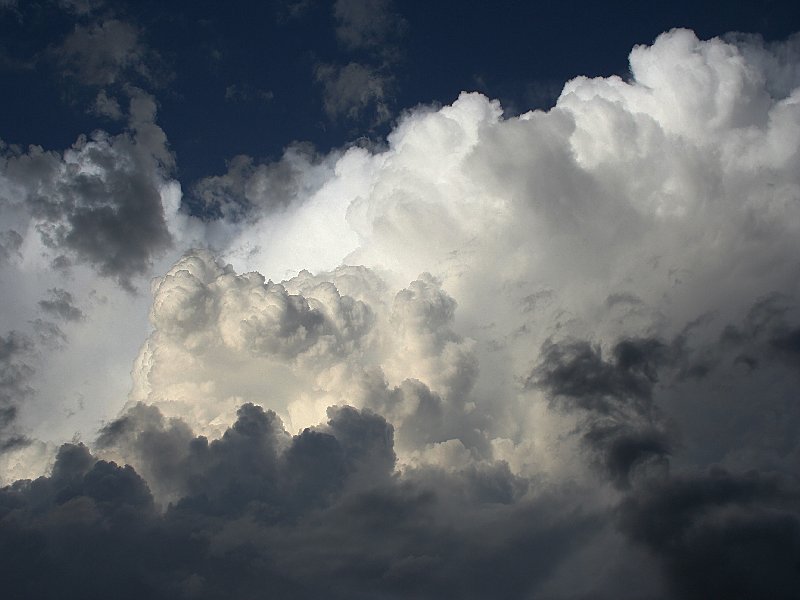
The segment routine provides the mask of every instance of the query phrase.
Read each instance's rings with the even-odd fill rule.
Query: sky
[[[584,600],[790,599],[800,586],[800,8],[791,2],[550,3],[424,2],[391,0],[180,2],[93,0],[0,0],[0,353],[0,590],[13,598],[426,598]]]

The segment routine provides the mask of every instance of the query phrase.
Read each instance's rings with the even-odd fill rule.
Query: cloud
[[[716,468],[706,473],[676,477],[633,493],[620,505],[619,516],[622,529],[636,541],[645,545],[663,562],[678,597],[690,599],[720,595],[724,596],[790,598],[800,583],[795,565],[800,551],[800,503],[796,483],[771,475],[752,473],[738,475]]]
[[[74,299],[71,293],[65,290],[57,288],[49,290],[51,295],[50,299],[39,301],[39,305],[42,310],[66,321],[80,321],[85,317],[82,311],[74,305]]]
[[[236,422],[217,440],[209,441],[203,437],[194,438],[184,422],[176,419],[165,420],[155,407],[138,404],[122,417],[104,427],[97,444],[105,453],[117,453],[146,473],[159,497],[210,514],[238,515],[248,511],[256,501],[267,504],[276,522],[295,518],[300,513],[327,505],[347,489],[368,489],[388,483],[395,463],[392,427],[379,415],[345,406],[328,408],[326,425],[307,428],[293,437],[286,432],[280,419],[275,413],[251,404],[238,407]]]
[[[106,117],[113,120],[120,120],[123,116],[123,112],[117,99],[107,94],[105,89],[99,91],[94,102],[89,111],[90,112],[97,115]]]
[[[149,328],[132,370],[132,389],[122,413],[106,414],[99,436],[84,428],[85,445],[64,445],[47,476],[6,486],[0,494],[0,538],[12,557],[18,595],[72,588],[87,596],[109,594],[114,580],[131,580],[130,595],[153,597],[244,597],[267,589],[283,597],[705,598],[719,590],[748,597],[787,597],[797,586],[798,343],[798,276],[800,103],[796,38],[775,46],[747,36],[703,41],[687,30],[673,30],[632,51],[630,79],[578,77],[567,83],[553,109],[505,118],[499,102],[465,92],[451,106],[418,108],[404,113],[382,146],[344,148],[323,156],[296,145],[274,164],[234,157],[223,175],[203,179],[192,193],[203,203],[202,220],[178,213],[179,193],[169,178],[173,162],[150,97],[133,93],[127,131],[83,140],[65,154],[8,148],[1,190],[10,231],[20,232],[3,269],[18,269],[42,250],[48,261],[65,256],[106,286],[131,285],[136,277],[154,274]],[[73,336],[104,312],[72,287],[47,280],[32,304],[54,316],[79,305],[87,320],[59,323]],[[81,245],[69,238],[80,211],[120,214],[135,207],[150,214],[82,230]],[[183,255],[159,275],[155,265],[170,244]],[[43,563],[59,575],[42,583],[23,567]],[[10,382],[25,354],[9,354]],[[65,549],[88,547],[83,563]],[[87,564],[104,577],[86,577]]]
[[[132,557],[129,546],[125,551],[117,543],[122,534],[126,541],[142,540],[145,532],[143,525],[152,513],[152,499],[145,483],[132,468],[95,460],[83,445],[65,445],[60,449],[51,477],[20,482],[2,492],[3,533],[0,537],[4,552],[10,552],[14,557],[13,562],[6,565],[5,585],[9,593],[22,597],[37,593],[43,589],[47,595],[60,594],[65,588],[87,595],[111,590],[115,580],[127,570],[125,556]],[[93,563],[100,568],[100,576],[85,578],[83,570],[87,556],[80,557],[66,549],[74,543],[85,544]],[[121,593],[126,596],[143,591],[138,583],[132,583],[133,587]],[[42,570],[49,572],[56,567],[51,576],[42,579]],[[8,519],[9,514],[18,514],[20,519]],[[45,511],[37,516],[36,506]]]
[[[672,445],[652,401],[654,388],[658,380],[658,369],[666,360],[666,346],[658,340],[650,339],[621,340],[613,347],[613,361],[604,361],[600,350],[583,341],[569,341],[562,344],[547,342],[542,351],[542,362],[526,384],[540,386],[567,410],[581,412],[584,419],[581,424],[582,440],[598,456],[597,461],[617,487],[626,488],[631,485],[631,478],[638,470],[664,466]]]
[[[29,322],[37,336],[38,340],[42,346],[48,347],[59,350],[64,348],[67,340],[67,337],[58,325],[50,321],[39,318]]]
[[[7,148],[3,156],[2,169],[3,186],[0,192],[8,206],[19,212],[26,211],[29,215],[27,236],[38,234],[45,252],[57,261],[63,256],[72,262],[87,262],[102,275],[115,278],[130,290],[135,276],[144,274],[154,258],[170,246],[172,239],[167,223],[161,194],[173,165],[173,157],[167,145],[164,133],[154,122],[155,104],[150,96],[134,90],[130,103],[129,130],[115,136],[96,130],[90,139],[82,135],[63,155],[34,146],[25,151],[15,147]]]
[[[158,406],[167,416],[184,418],[193,429],[213,436],[243,400],[274,407],[295,428],[310,425],[323,416],[327,406],[343,401],[389,416],[398,427],[403,453],[451,440],[466,451],[487,454],[487,440],[476,428],[486,416],[479,410],[463,414],[477,376],[477,363],[472,342],[453,331],[455,303],[432,277],[425,274],[393,297],[383,279],[368,269],[343,268],[315,277],[306,271],[278,285],[255,273],[238,274],[203,251],[184,256],[155,286],[151,321],[154,331],[142,349],[135,368],[132,400]],[[272,388],[267,394],[258,382],[268,379]]]
[[[141,341],[138,332],[145,326],[149,299],[131,292],[141,291],[142,282],[162,271],[181,254],[170,250],[176,242],[187,243],[202,227],[202,222],[180,213],[180,185],[171,177],[175,162],[162,129],[155,123],[156,103],[151,96],[133,87],[127,87],[126,127],[115,135],[97,130],[90,136],[81,136],[64,152],[3,144],[0,162],[0,217],[2,221],[0,277],[5,284],[4,309],[0,315],[0,331],[16,331],[33,345],[23,364],[35,372],[23,398],[14,398],[14,432],[32,441],[1,456],[4,482],[40,473],[52,463],[54,449],[64,440],[83,430],[87,421],[105,419],[109,401],[122,407],[130,384],[127,377]]]
[[[225,221],[257,220],[286,209],[312,194],[330,175],[330,161],[316,155],[313,148],[299,143],[286,148],[281,161],[257,165],[251,156],[239,155],[228,161],[228,171],[223,175],[203,178],[194,185],[193,196],[202,203],[201,213],[211,218],[220,218]]]
[[[373,126],[387,121],[391,115],[388,105],[389,97],[393,82],[392,77],[368,65],[352,62],[342,66],[327,64],[322,64],[317,67],[315,74],[316,80],[323,86],[323,100],[325,113],[333,120],[344,118],[353,121],[366,118]]]
[[[604,361],[600,348],[593,348],[589,343],[576,341],[563,344],[549,343],[542,351],[543,363],[538,369],[539,378],[537,382],[555,396],[575,402],[576,406],[603,414],[613,413],[616,403],[629,403],[635,405],[638,411],[647,412],[654,386],[658,379],[657,370],[659,364],[664,362],[666,347],[662,342],[652,339],[623,340],[613,347],[613,361]]]
[[[122,77],[132,73],[149,80],[151,76],[146,63],[146,50],[139,40],[140,32],[134,25],[115,19],[109,19],[102,22],[93,23],[87,26],[77,25],[55,51],[59,63],[66,74],[77,79],[84,84],[94,86],[106,86],[119,82]]]
[[[11,331],[4,336],[0,337],[0,453],[19,445],[24,445],[28,442],[24,437],[14,432],[14,425],[19,405],[31,392],[30,384],[34,371],[27,361],[33,348],[31,340],[16,331]]]
[[[338,42],[356,58],[345,64],[341,62],[320,62],[315,66],[314,79],[322,86],[324,111],[332,122],[343,120],[365,124],[370,129],[387,122],[393,115],[392,101],[396,83],[393,71],[403,54],[398,44],[407,23],[395,12],[391,0],[337,0],[333,7]]]
[[[0,260],[7,261],[17,254],[22,244],[23,240],[22,236],[16,231],[12,229],[0,233]]]
[[[158,513],[145,481],[132,468],[94,457],[84,445],[62,445],[50,476],[17,483],[0,491],[0,537],[5,549],[15,548],[6,589],[24,597],[37,587],[52,595],[65,587],[91,596],[112,590],[120,578],[134,578],[125,595],[216,597],[222,590],[244,596],[267,587],[300,598],[317,597],[322,591],[335,598],[364,594],[379,597],[407,593],[430,599],[453,587],[465,598],[479,598],[498,590],[510,598],[524,597],[598,525],[590,515],[574,514],[569,520],[555,517],[556,506],[547,500],[514,502],[524,491],[514,491],[513,476],[501,466],[469,470],[456,477],[434,472],[410,474],[400,482],[393,477],[392,429],[379,415],[346,407],[331,409],[325,424],[289,437],[274,414],[249,404],[241,407],[236,421],[219,440],[184,439],[181,479],[172,483],[186,487],[181,500]],[[106,443],[130,440],[130,422],[143,427],[136,442],[143,451],[169,431],[157,430],[159,416],[139,407],[124,424],[112,423],[103,434]],[[33,577],[32,564],[58,569],[59,576],[43,580]],[[151,449],[149,459],[158,462],[175,458]],[[80,558],[69,550],[75,542],[86,548]],[[103,576],[85,576],[100,565]]]
[[[347,361],[351,353],[359,357],[370,344],[374,316],[370,307],[358,298],[342,294],[331,283],[301,294],[290,291],[294,285],[275,284],[257,273],[236,274],[231,267],[220,264],[207,252],[196,252],[185,257],[155,284],[151,320],[155,331],[143,348],[135,366],[132,399],[157,405],[169,416],[182,416],[194,429],[208,433],[218,432],[243,400],[278,406],[301,389],[313,393],[312,376]],[[271,381],[272,391],[266,396],[262,385],[266,375]],[[313,416],[319,418],[323,405]]]
[[[746,315],[741,325],[728,325],[719,336],[720,353],[736,353],[733,360],[757,369],[761,360],[778,358],[793,366],[797,366],[797,356],[800,352],[798,328],[794,322],[797,318],[795,306],[791,299],[776,292],[756,300]]]
[[[337,0],[334,5],[334,15],[337,22],[336,33],[338,40],[350,49],[376,49],[389,52],[389,46],[400,34],[406,26],[405,20],[396,13],[391,0]]]

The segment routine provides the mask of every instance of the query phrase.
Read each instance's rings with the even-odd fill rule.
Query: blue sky
[[[499,100],[510,114],[552,106],[564,82],[578,74],[590,76],[628,75],[627,54],[634,45],[650,43],[659,34],[674,27],[688,27],[704,39],[733,31],[756,32],[768,40],[783,39],[795,30],[800,16],[793,2],[606,2],[515,2],[504,4],[477,2],[431,2],[376,3],[373,9],[387,20],[374,42],[355,47],[337,38],[337,20],[331,5],[325,2],[235,1],[222,6],[214,2],[104,2],[86,15],[58,9],[57,2],[13,2],[0,16],[5,88],[14,92],[3,97],[4,141],[59,149],[72,143],[77,136],[97,126],[113,130],[115,124],[86,113],[99,87],[65,76],[52,52],[74,28],[111,15],[135,28],[152,78],[133,72],[133,82],[152,91],[159,101],[159,120],[178,159],[178,177],[187,189],[199,178],[224,172],[226,161],[238,154],[275,159],[290,142],[307,141],[323,152],[366,138],[379,142],[402,111],[420,104],[451,103],[461,91],[479,91]],[[382,98],[371,97],[353,114],[344,109],[329,115],[324,109],[324,85],[317,75],[320,65],[343,66],[352,63],[363,64],[383,85]],[[384,103],[387,113],[377,117],[374,104]],[[120,92],[121,80],[107,88],[110,93]]]

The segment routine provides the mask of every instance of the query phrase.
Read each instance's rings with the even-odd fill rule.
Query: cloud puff
[[[32,341],[24,335],[12,330],[4,336],[0,337],[0,453],[28,443],[25,438],[14,431],[14,427],[19,405],[32,391],[30,386],[34,370],[29,363],[30,357],[33,347]]]
[[[155,102],[150,96],[134,90],[130,103],[129,130],[113,137],[99,130],[89,138],[82,136],[63,155],[34,146],[25,151],[15,147],[5,148],[2,164],[2,196],[8,211],[29,215],[26,237],[38,234],[44,251],[60,262],[74,261],[88,263],[102,275],[116,278],[126,287],[132,287],[132,278],[146,272],[154,257],[170,246],[171,236],[166,220],[162,192],[173,164],[173,158],[166,144],[166,136],[154,122]]]
[[[368,344],[374,316],[369,306],[356,298],[340,294],[334,285],[315,286],[307,295],[289,292],[286,285],[273,283],[257,273],[236,274],[231,267],[217,263],[208,252],[196,252],[179,261],[155,286],[151,318],[155,331],[142,350],[134,374],[134,400],[158,404],[167,414],[188,417],[187,410],[196,414],[188,422],[204,431],[225,422],[218,419],[229,415],[243,399],[286,409],[286,400],[312,381],[314,375],[346,359],[350,354],[363,352],[362,345]],[[270,380],[271,390],[265,393],[264,378]]]
[[[109,96],[105,89],[101,89],[98,93],[93,104],[88,112],[114,120],[120,120],[123,116],[123,112],[117,99],[112,96]]]
[[[433,472],[410,474],[399,482],[393,475],[392,428],[379,415],[346,407],[330,409],[326,424],[288,436],[276,415],[253,405],[243,405],[234,424],[218,440],[186,439],[177,423],[165,428],[157,412],[141,407],[104,429],[103,444],[130,444],[145,455],[154,481],[162,484],[176,474],[170,485],[182,489],[181,499],[158,513],[145,481],[132,468],[94,457],[83,445],[62,445],[50,476],[17,483],[0,491],[0,536],[5,550],[13,550],[6,590],[24,597],[38,589],[54,595],[65,587],[90,596],[110,592],[121,578],[133,580],[122,596],[146,594],[150,597],[216,597],[220,592],[248,595],[266,587],[297,598],[317,598],[322,591],[330,597],[415,595],[424,598],[438,597],[444,589],[456,589],[461,597],[480,598],[499,590],[509,598],[525,597],[599,525],[593,516],[574,512],[569,519],[559,517],[552,500],[523,500],[525,492],[502,465],[466,471],[455,477]],[[38,579],[31,570],[33,564],[58,569],[55,578]],[[89,566],[102,569],[102,576],[86,577]],[[74,555],[74,543],[86,548],[80,558]]]
[[[145,60],[145,47],[139,43],[139,32],[135,26],[115,18],[85,26],[77,24],[74,29],[64,40],[57,50],[58,59],[65,73],[77,79],[84,84],[96,86],[106,86],[118,82],[125,72],[129,71],[147,79],[150,75]],[[87,4],[81,5],[74,3],[74,11],[87,12],[92,8]]]
[[[11,229],[3,232],[0,235],[0,260],[6,261],[10,259],[13,255],[18,254],[19,250],[22,245],[23,239],[21,235],[15,230]]]
[[[399,428],[403,451],[418,450],[419,444],[405,442],[424,440],[423,444],[453,441],[467,448],[485,447],[486,440],[474,429],[482,414],[463,415],[478,373],[472,342],[453,331],[455,303],[427,273],[393,296],[386,284],[376,273],[364,268],[343,268],[313,277],[308,271],[277,285],[257,273],[236,274],[231,267],[220,264],[207,252],[197,251],[184,257],[155,286],[151,321],[155,330],[141,351],[134,372],[132,401],[158,405],[166,415],[186,419],[193,429],[214,434],[242,401],[257,402],[277,410],[296,427],[316,422],[328,405],[344,401],[389,415]]]
[[[72,294],[65,290],[57,288],[49,290],[51,295],[50,299],[39,301],[39,305],[44,311],[67,321],[79,321],[84,318],[84,314],[79,308],[74,305],[74,300]]]
[[[256,164],[252,157],[240,154],[229,161],[227,174],[203,178],[195,184],[193,195],[202,205],[200,212],[208,217],[234,222],[248,219],[255,220],[286,209],[313,194],[331,174],[330,160],[316,155],[311,147],[300,144],[287,147],[280,161],[266,164]]]
[[[315,72],[316,80],[323,86],[323,104],[325,112],[333,120],[341,118],[352,120],[365,118],[369,123],[376,125],[387,121],[391,114],[387,103],[393,81],[392,76],[368,65],[353,62],[343,66],[324,64],[318,65]]]
[[[580,411],[584,416],[582,438],[586,445],[599,455],[599,461],[617,487],[628,488],[635,470],[666,465],[665,459],[671,452],[671,443],[653,403],[653,391],[658,379],[658,367],[665,362],[666,346],[654,339],[621,340],[613,347],[613,360],[604,361],[600,349],[582,341],[571,341],[560,344],[549,342],[542,350],[542,364],[538,366],[528,385],[542,388],[567,410]]]
[[[314,75],[317,82],[322,86],[324,111],[332,121],[343,121],[360,124],[363,129],[370,130],[387,122],[392,116],[393,93],[396,86],[393,71],[403,54],[397,42],[405,30],[406,21],[395,12],[392,0],[337,0],[332,7],[336,24],[336,36],[341,46],[354,56],[348,63],[321,62],[316,65]]]

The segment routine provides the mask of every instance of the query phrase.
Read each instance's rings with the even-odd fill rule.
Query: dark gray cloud
[[[796,366],[800,366],[800,327],[795,327],[791,329],[779,332],[770,340],[772,347],[784,358]]]
[[[346,407],[331,408],[327,424],[289,437],[274,414],[253,405],[243,405],[234,424],[218,441],[188,437],[179,422],[166,423],[153,408],[140,406],[102,431],[100,446],[133,443],[151,465],[183,456],[178,472],[166,467],[156,478],[182,473],[180,499],[158,513],[147,483],[130,467],[95,458],[83,445],[62,445],[50,476],[14,484],[0,491],[0,547],[14,556],[3,564],[5,591],[17,597],[62,597],[65,589],[87,598],[112,593],[117,597],[185,598],[250,597],[267,589],[286,598],[388,598],[408,596],[433,599],[450,592],[464,598],[484,598],[500,594],[506,598],[524,598],[534,591],[577,546],[599,529],[598,516],[577,510],[561,515],[554,499],[525,500],[526,485],[501,462],[451,475],[433,468],[396,476],[391,426],[379,415]]]
[[[1,567],[4,593],[20,598],[57,598],[66,596],[96,598],[106,593],[123,598],[141,597],[153,587],[148,571],[156,578],[163,574],[154,568],[159,560],[158,545],[166,540],[150,537],[158,531],[153,526],[154,514],[152,498],[145,483],[132,468],[94,459],[83,445],[65,445],[60,449],[51,477],[20,481],[0,491],[0,546],[9,559]]]
[[[599,347],[583,341],[548,342],[543,349],[541,362],[527,383],[544,388],[555,406],[579,416],[577,432],[589,452],[589,458],[624,495],[616,510],[619,530],[658,559],[671,597],[683,599],[718,598],[791,598],[800,584],[800,490],[795,474],[780,475],[758,470],[735,473],[715,466],[704,472],[670,473],[670,458],[676,447],[675,433],[657,404],[670,397],[657,387],[660,383],[683,394],[686,366],[696,360],[695,354],[714,357],[701,380],[729,377],[732,360],[744,348],[756,364],[793,366],[795,328],[788,321],[791,305],[785,298],[770,296],[756,302],[738,326],[728,325],[719,339],[690,347],[697,323],[689,325],[671,345],[654,339],[622,340],[614,345],[607,360]],[[749,402],[766,405],[765,400],[753,398]],[[742,412],[741,406],[732,405],[730,410]],[[744,446],[752,440],[739,438]]]
[[[235,222],[245,220],[254,221],[272,213],[278,212],[300,202],[302,198],[314,193],[322,183],[321,178],[314,177],[313,170],[325,171],[325,167],[311,146],[302,144],[294,144],[286,149],[281,160],[270,163],[256,163],[252,157],[241,155],[233,157],[228,163],[225,175],[206,177],[196,183],[192,192],[195,199],[201,203],[201,214],[208,218],[220,218]]]
[[[154,258],[170,246],[172,241],[162,203],[160,187],[173,166],[173,158],[167,146],[165,134],[155,123],[155,101],[139,90],[131,89],[129,130],[114,137],[97,130],[90,139],[82,136],[62,155],[32,146],[26,153],[15,147],[4,148],[1,172],[9,190],[3,199],[12,207],[29,211],[43,244],[55,254],[91,265],[103,276],[115,278],[126,288],[133,289],[132,278],[146,272]]]
[[[325,426],[303,431],[293,438],[286,432],[280,419],[272,412],[247,403],[239,409],[237,422],[218,440],[210,441],[203,437],[191,438],[189,429],[179,420],[165,421],[156,408],[139,405],[127,415],[105,426],[98,441],[100,447],[121,449],[142,467],[158,490],[165,490],[167,496],[181,498],[182,505],[202,507],[197,510],[239,514],[254,502],[265,503],[276,519],[282,520],[299,510],[325,503],[342,492],[344,486],[359,487],[377,485],[387,480],[394,467],[393,430],[381,416],[347,407],[329,409],[329,421]]]
[[[84,319],[85,315],[75,304],[74,299],[71,293],[63,289],[57,288],[53,288],[49,290],[50,295],[49,299],[41,300],[38,303],[39,307],[44,311],[65,321],[80,321]]]
[[[642,487],[629,495],[619,506],[618,517],[621,529],[634,540],[642,544],[661,560],[677,598],[686,599],[731,598],[754,599],[764,598],[785,599],[794,598],[800,588],[800,493],[797,481],[755,472],[737,475],[715,467],[706,473],[674,477]]]
[[[741,324],[737,325],[728,325],[721,334],[719,344],[721,353],[729,354],[733,353],[735,362],[756,368],[763,359],[778,358],[790,366],[800,369],[800,327],[796,322],[796,305],[789,296],[773,293],[756,301],[749,310]]]
[[[133,81],[142,81],[152,84],[159,84],[166,75],[160,57],[141,42],[141,32],[138,27],[128,22],[111,18],[101,21],[93,22],[87,25],[77,24],[61,44],[52,51],[52,55],[63,73],[83,85],[101,87]],[[84,13],[93,10],[87,2],[80,5],[85,8]]]
[[[622,305],[637,306],[643,304],[641,299],[634,294],[627,292],[621,292],[609,295],[606,300],[607,306],[611,307],[617,305]]]
[[[784,469],[783,475],[763,469],[765,454],[742,452],[736,456],[742,462],[746,457],[760,468],[736,472],[717,467],[671,473],[670,459],[676,448],[676,431],[668,423],[670,394],[699,393],[686,387],[686,366],[704,359],[710,367],[693,380],[719,386],[722,379],[731,377],[740,357],[748,356],[748,366],[762,365],[773,373],[794,368],[796,327],[790,323],[794,305],[786,297],[770,295],[756,301],[738,325],[725,326],[720,337],[703,342],[697,331],[707,320],[690,323],[671,344],[646,338],[616,342],[606,360],[600,348],[584,341],[548,342],[543,349],[542,361],[528,380],[528,386],[539,386],[546,391],[555,407],[578,416],[578,432],[592,460],[615,486],[625,492],[616,510],[619,531],[649,551],[660,563],[670,597],[683,599],[706,598],[793,598],[800,583],[800,490],[796,476],[796,453],[790,445],[782,447],[776,430],[768,430],[755,420],[749,425],[776,454],[767,461]],[[748,412],[740,402],[747,402],[755,411],[768,410],[774,399],[752,397],[730,403],[729,417]],[[738,438],[739,449],[760,444],[749,435]],[[695,407],[688,413],[710,425],[701,407]],[[777,452],[785,452],[792,466],[777,460]],[[793,412],[783,416],[790,423],[797,423]],[[715,435],[710,428],[700,435]]]
[[[571,340],[560,343],[548,341],[542,349],[542,361],[528,380],[528,386],[538,386],[545,390],[556,405],[569,412],[576,412],[581,418],[580,429],[583,441],[593,454],[595,462],[618,488],[628,488],[637,472],[651,473],[654,467],[658,470],[666,468],[672,445],[653,401],[653,392],[658,380],[658,369],[670,359],[667,345],[657,339],[640,338],[620,340],[613,347],[610,360],[604,359],[601,349],[585,341]]]
[[[317,67],[315,73],[316,80],[322,85],[324,110],[332,120],[345,119],[353,121],[362,119],[374,126],[387,121],[391,115],[389,104],[394,79],[385,70],[356,62],[351,62],[345,65],[322,64]]]
[[[582,437],[588,446],[600,452],[599,463],[616,487],[622,489],[629,488],[633,479],[643,476],[650,477],[655,469],[658,473],[668,468],[669,464],[667,458],[671,454],[672,442],[664,431],[656,426],[641,425],[637,423],[624,423],[600,420],[591,423]]]
[[[16,431],[15,424],[20,404],[32,393],[31,383],[34,372],[33,367],[29,364],[34,347],[33,342],[25,335],[15,331],[11,331],[0,337],[0,452],[16,447],[27,444],[27,439]]]
[[[36,336],[40,346],[52,349],[63,349],[67,341],[67,336],[56,323],[44,319],[38,318],[29,322]]]
[[[514,474],[503,461],[487,461],[448,471],[432,465],[396,471],[392,426],[377,413],[345,406],[330,408],[327,422],[289,436],[276,414],[249,403],[240,407],[236,421],[217,441],[194,435],[182,420],[164,418],[157,408],[140,404],[103,428],[96,444],[98,455],[119,454],[136,468],[97,458],[81,445],[63,445],[50,476],[16,483],[0,491],[0,547],[14,556],[5,563],[7,588],[18,597],[63,597],[63,589],[77,590],[87,598],[110,594],[120,579],[130,582],[118,597],[186,598],[247,597],[269,588],[283,597],[380,598],[438,598],[450,593],[465,598],[584,597],[554,593],[564,584],[557,574],[581,562],[582,548],[608,543],[610,517],[605,508],[585,506],[586,490],[567,488],[535,493],[537,481]],[[672,442],[658,418],[647,420],[667,345],[644,337],[619,341],[606,359],[598,348],[584,342],[549,343],[532,385],[543,385],[562,408],[585,415],[583,439],[600,457],[610,482],[624,491],[613,521],[626,538],[649,553],[661,567],[668,587],[664,598],[790,598],[798,583],[797,561],[800,556],[800,487],[789,478],[755,472],[737,474],[715,468],[704,474],[669,474],[666,465]],[[418,415],[404,421],[417,446],[436,438],[419,427],[435,426],[443,401],[417,382]],[[620,591],[607,581],[592,597],[619,597]],[[629,598],[653,597],[646,591],[626,590]],[[647,561],[628,548],[627,560]],[[645,464],[645,477],[631,476]],[[102,577],[88,576],[101,566]],[[86,548],[76,557],[72,547]]]
[[[76,190],[86,202],[66,214],[69,228],[55,230],[48,240],[73,250],[79,258],[97,266],[102,275],[118,276],[122,284],[128,284],[131,275],[144,273],[152,255],[169,245],[170,237],[164,223],[164,217],[158,193],[151,183],[145,180],[115,172],[102,183],[89,176],[75,182]]]
[[[24,238],[15,230],[11,229],[0,233],[0,262],[7,261],[13,256],[18,254]]]
[[[528,381],[528,385],[539,385],[555,397],[579,408],[606,414],[612,413],[619,404],[635,405],[639,411],[647,412],[652,398],[653,389],[658,380],[658,368],[666,359],[666,345],[657,339],[632,339],[618,342],[613,348],[611,360],[604,359],[600,348],[585,341],[574,340],[561,343],[548,342],[542,350],[542,362]]]
[[[123,112],[117,99],[113,96],[109,96],[106,90],[102,89],[98,93],[93,104],[89,109],[89,112],[112,120],[120,120],[123,116]]]

